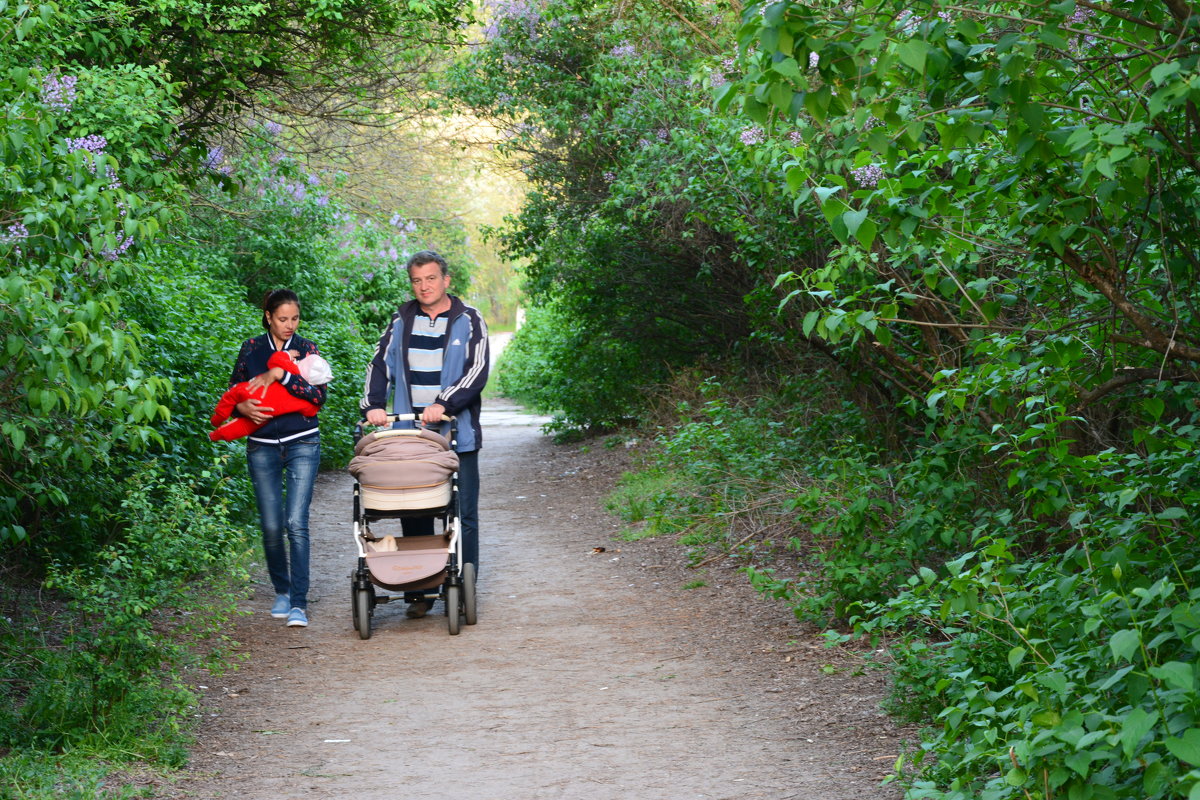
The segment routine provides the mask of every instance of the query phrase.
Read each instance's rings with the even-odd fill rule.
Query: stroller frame
[[[399,600],[410,602],[421,600],[431,604],[441,598],[445,603],[449,635],[459,635],[462,623],[473,626],[477,621],[475,565],[462,562],[458,475],[456,470],[451,477],[449,501],[445,506],[423,509],[385,510],[368,508],[364,505],[362,488],[357,479],[354,484],[352,528],[357,554],[357,564],[350,576],[353,623],[363,640],[371,637],[371,619],[378,604]],[[426,573],[414,580],[390,583],[373,574],[368,563],[367,541],[378,541],[370,529],[371,523],[406,519],[431,518],[442,523],[441,532],[428,535],[396,537],[397,552],[387,554],[390,560],[400,564],[422,562]],[[441,557],[444,551],[444,568],[427,575],[432,559]],[[388,422],[419,420],[416,414],[388,415]],[[452,450],[456,440],[457,427],[454,417],[448,417]],[[363,437],[363,424],[359,423],[354,431],[356,443]],[[376,593],[376,587],[395,593]]]

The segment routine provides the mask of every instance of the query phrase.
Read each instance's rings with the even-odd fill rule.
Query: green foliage
[[[606,501],[606,507],[632,525],[622,533],[623,538],[631,541],[677,531],[687,526],[687,522],[679,513],[679,500],[694,489],[693,484],[677,472],[662,466],[623,474]]]
[[[837,244],[821,263],[783,272],[775,284],[809,336],[823,341],[839,360],[869,368],[883,400],[910,420],[900,453],[853,447],[836,479],[815,482],[797,506],[810,527],[822,569],[795,580],[758,576],[763,588],[789,598],[801,612],[858,610],[859,630],[891,633],[903,713],[933,712],[938,724],[904,774],[909,798],[1200,797],[1191,744],[1195,736],[1191,603],[1198,349],[1196,262],[1187,251],[1196,234],[1195,116],[1197,53],[1186,4],[1135,2],[1111,5],[995,3],[968,8],[885,3],[760,3],[746,9],[738,36],[744,52],[738,81],[717,91],[717,104],[763,126],[762,153],[786,155],[772,181],[798,208],[820,213]]]
[[[310,144],[317,124],[303,116],[335,98],[339,113],[320,113],[320,125],[373,121],[381,107],[437,46],[413,46],[417,39],[459,36],[458,2],[237,4],[68,0],[58,3],[0,5],[0,257],[6,268],[0,283],[0,386],[0,547],[6,555],[0,646],[0,783],[24,797],[129,796],[104,784],[105,761],[139,760],[170,767],[182,764],[194,698],[180,676],[201,658],[226,659],[221,629],[233,611],[246,546],[239,523],[251,510],[243,462],[206,438],[208,414],[224,387],[240,341],[261,331],[256,303],[265,289],[291,285],[305,298],[306,333],[320,344],[338,379],[324,416],[330,467],[347,458],[361,372],[386,307],[408,294],[404,282],[352,285],[373,259],[402,260],[401,250],[434,243],[454,254],[464,240],[460,225],[425,223],[419,237],[404,218],[383,233],[372,232],[339,201],[340,175],[311,176],[281,150]],[[250,120],[251,112],[260,120],[297,115],[296,132],[280,142],[277,126]]]
[[[525,260],[526,291],[535,305],[548,307],[557,334],[536,333],[539,355],[530,357],[511,381],[513,391],[535,398],[535,405],[560,413],[560,426],[569,429],[603,428],[639,412],[673,367],[730,352],[758,325],[775,326],[772,315],[742,301],[752,289],[768,289],[777,269],[803,259],[813,244],[813,226],[786,207],[748,202],[769,162],[749,154],[739,138],[744,126],[714,114],[705,104],[705,89],[692,75],[706,64],[708,43],[690,26],[652,4],[556,2],[498,5],[486,31],[487,43],[470,54],[452,75],[451,94],[477,113],[489,114],[506,130],[498,149],[518,162],[531,187],[522,208],[499,233],[508,258]],[[544,376],[534,374],[534,361],[546,358]]]
[[[128,535],[87,553],[63,551],[46,584],[67,600],[62,619],[70,621],[67,628],[7,628],[0,640],[8,663],[4,692],[4,747],[19,749],[109,749],[145,760],[178,765],[186,756],[180,745],[181,728],[195,700],[179,679],[180,671],[220,646],[226,621],[236,612],[236,591],[245,577],[239,568],[247,549],[240,530],[230,523],[223,500],[196,491],[200,487],[168,480],[153,463],[134,475],[123,488],[118,524]],[[225,465],[214,461],[211,471],[218,474]]]
[[[556,307],[531,309],[524,325],[505,349],[498,367],[498,385],[503,394],[533,409],[555,414],[547,429],[561,433],[584,429],[605,430],[629,420],[640,403],[637,385],[629,379],[632,374],[646,375],[645,365],[639,360],[641,354],[636,345],[620,340],[612,342],[602,351],[591,346],[595,336]]]
[[[128,787],[114,787],[108,775],[109,766],[93,758],[76,754],[59,756],[42,753],[24,753],[0,759],[0,783],[9,792],[8,796],[22,800],[96,800],[101,797],[107,800],[129,800],[133,798],[150,796],[145,792]]]

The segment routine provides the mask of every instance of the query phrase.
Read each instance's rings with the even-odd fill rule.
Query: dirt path
[[[681,551],[665,542],[613,542],[618,523],[600,508],[625,455],[600,448],[554,446],[529,419],[492,406],[482,456],[480,620],[451,638],[440,603],[426,619],[407,620],[401,603],[378,606],[372,639],[362,642],[351,626],[348,576],[354,560],[350,531],[350,477],[338,473],[320,476],[312,523],[314,596],[308,629],[288,629],[265,613],[272,597],[264,576],[247,605],[255,610],[235,631],[248,660],[238,673],[211,680],[192,763],[161,796],[269,800],[353,797],[370,800],[450,795],[478,800],[682,800],[686,798],[843,800],[899,796],[877,784],[897,752],[896,732],[877,709],[883,679],[875,671],[859,675],[777,605],[757,597],[734,568],[714,567],[701,576],[680,566]],[[682,588],[701,578],[706,587]]]

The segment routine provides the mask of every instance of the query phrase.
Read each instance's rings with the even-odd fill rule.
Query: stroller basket
[[[389,549],[380,550],[381,542],[371,542],[367,544],[365,558],[372,580],[379,585],[391,588],[402,587],[409,591],[421,590],[438,587],[445,581],[447,564],[447,536],[439,535],[426,537],[387,538]]]
[[[443,510],[451,501],[451,477],[458,467],[458,458],[444,437],[432,431],[421,429],[395,429],[377,431],[362,438],[357,444],[348,469],[360,483],[362,505],[365,510],[391,512]]]

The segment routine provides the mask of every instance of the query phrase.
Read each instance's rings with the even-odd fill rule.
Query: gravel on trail
[[[308,629],[288,628],[267,614],[273,595],[263,568],[233,632],[245,660],[238,671],[204,678],[202,717],[189,766],[154,787],[158,797],[275,800],[353,797],[368,800],[450,795],[478,800],[784,800],[888,800],[900,792],[880,785],[900,750],[900,731],[878,710],[886,679],[848,653],[826,649],[816,630],[795,621],[786,607],[756,594],[732,560],[690,571],[683,548],[668,539],[620,540],[621,522],[604,511],[603,501],[632,454],[623,447],[556,445],[539,432],[539,420],[499,401],[484,406],[485,444],[481,457],[479,622],[450,637],[441,602],[423,619],[407,620],[402,602],[377,606],[370,640],[362,640],[352,626],[349,575],[356,559],[351,530],[351,477],[329,472],[319,476],[311,519],[313,596]]]

